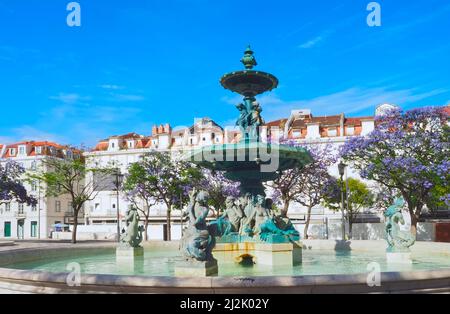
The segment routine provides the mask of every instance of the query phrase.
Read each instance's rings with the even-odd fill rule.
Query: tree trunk
[[[290,203],[288,200],[285,200],[284,203],[284,205],[282,209],[281,210],[281,216],[283,217],[287,217],[289,207]]]
[[[411,218],[411,233],[415,236],[417,236],[417,232],[418,216],[414,210],[415,209],[409,209],[410,214]]]
[[[171,206],[168,206],[167,211],[167,241],[171,241]]]
[[[310,223],[311,217],[312,206],[309,206],[308,209],[306,221],[304,231],[304,239],[308,239],[308,231]]]
[[[149,221],[149,217],[145,216],[144,227],[145,228],[144,233],[144,239],[146,243],[148,240],[148,231],[147,233]]]
[[[350,216],[349,218],[349,240],[352,240],[352,234],[353,220]]]
[[[74,222],[72,234],[72,244],[76,244],[77,242],[77,232],[78,218],[78,214],[79,210],[75,210],[77,211],[74,211]]]

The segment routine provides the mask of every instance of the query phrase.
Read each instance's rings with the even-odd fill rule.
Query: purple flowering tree
[[[325,197],[333,191],[330,187],[334,186],[335,178],[329,174],[328,169],[336,160],[334,152],[331,145],[321,146],[313,146],[311,145],[307,148],[313,158],[313,162],[305,166],[297,171],[297,183],[295,187],[297,192],[295,195],[294,200],[307,208],[306,221],[304,231],[304,238],[308,240],[308,232],[310,224],[312,208],[318,205],[323,201]]]
[[[445,126],[449,117],[442,108],[422,108],[408,111],[404,113],[399,110],[393,110],[376,119],[376,130],[365,137],[359,137],[351,138],[344,146],[341,152],[342,158],[359,170],[361,177],[378,182],[389,189],[398,191],[403,197],[407,203],[412,223],[412,231],[415,235],[419,217],[428,197],[435,186],[450,186],[450,147],[448,139],[448,130]],[[442,198],[448,197],[448,189],[445,195],[441,195]]]
[[[36,199],[28,194],[25,187],[24,187],[22,178],[25,173],[24,168],[17,163],[13,161],[7,161],[4,163],[0,163],[0,205],[5,203],[9,203],[12,201],[16,201],[20,203],[24,203],[28,205],[34,205],[38,202]]]
[[[151,181],[147,180],[147,172],[143,169],[141,164],[136,163],[131,165],[128,169],[128,173],[123,184],[122,189],[125,195],[124,198],[134,206],[138,211],[144,219],[144,225],[145,231],[144,236],[144,240],[148,242],[148,226],[150,217],[150,213],[151,207],[155,205],[156,203],[153,191],[153,187],[150,183]]]
[[[213,208],[217,217],[221,214],[219,213],[225,209],[226,209],[225,203],[226,199],[230,196],[238,198],[240,194],[239,186],[240,188],[240,183],[232,181],[226,178],[225,177],[223,172],[204,169],[202,172],[203,178],[202,178],[198,187],[199,190],[204,190],[208,192],[210,197],[209,205]]]
[[[139,161],[131,165],[128,172],[136,178],[134,179],[127,178],[128,190],[134,189],[139,185],[141,196],[148,200],[153,200],[159,203],[163,203],[167,209],[167,240],[171,241],[171,213],[173,209],[181,208],[189,201],[188,194],[192,187],[199,185],[202,178],[202,174],[200,170],[187,162],[172,158],[171,154],[163,152],[152,152],[147,154]]]
[[[336,155],[331,145],[310,145],[305,147],[311,154],[314,161],[306,166],[287,170],[282,172],[280,176],[275,181],[266,184],[272,190],[272,194],[276,197],[277,201],[282,203],[281,216],[286,217],[288,213],[289,206],[293,201],[299,203],[308,209],[305,230],[306,239],[309,226],[312,208],[320,204],[325,194],[329,191],[328,187],[331,183],[332,178],[328,172],[328,167],[334,163],[336,159]],[[300,146],[297,142],[289,141],[284,144],[292,146]]]

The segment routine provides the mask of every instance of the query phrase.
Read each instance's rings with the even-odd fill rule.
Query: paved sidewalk
[[[53,247],[82,247],[87,245],[91,246],[97,244],[100,246],[104,246],[106,244],[112,244],[116,243],[113,241],[81,241],[76,244],[72,244],[70,241],[60,240],[15,240],[13,241],[0,241],[0,247],[0,252],[7,251],[35,248],[46,247],[44,248]],[[6,242],[10,242],[6,246],[2,246],[1,244]],[[11,242],[15,243],[11,246]]]

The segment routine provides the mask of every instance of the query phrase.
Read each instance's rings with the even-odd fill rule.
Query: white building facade
[[[235,130],[226,130],[210,119],[205,118],[196,120],[194,126],[176,129],[174,132],[168,124],[153,127],[151,136],[147,137],[133,133],[120,136],[113,136],[98,143],[94,150],[84,154],[87,162],[103,166],[114,164],[119,169],[121,173],[125,173],[131,163],[136,162],[146,153],[153,151],[180,151],[217,144],[235,143],[240,141],[240,134]],[[303,144],[312,145],[331,145],[337,150],[350,136],[359,136],[370,133],[374,129],[375,121],[374,117],[346,118],[344,114],[326,117],[314,117],[310,110],[294,110],[289,118],[267,123],[262,136],[275,142],[282,138],[296,141]],[[86,210],[87,221],[93,231],[117,224],[117,210],[119,206],[119,217],[123,218],[130,205],[120,194],[118,199],[116,190],[101,191],[96,198],[87,205]],[[149,239],[160,240],[165,239],[166,209],[164,205],[160,204],[151,208],[150,226],[148,232]],[[313,220],[334,219],[340,219],[340,214],[332,212],[318,205],[313,211]],[[172,213],[172,239],[178,239],[181,235],[182,223],[179,210]],[[293,220],[300,224],[306,219],[306,209],[296,204],[291,204],[290,213]],[[330,173],[337,177],[338,175],[337,165],[330,167]],[[349,168],[347,176],[359,178],[356,174]]]
[[[82,157],[79,151],[50,142],[35,142],[31,141],[5,145],[0,145],[0,163],[6,163],[9,159],[19,164],[24,168],[26,172],[23,179],[23,183],[29,195],[34,197],[37,201],[37,206],[17,203],[19,202],[14,201],[0,205],[0,238],[5,239],[45,239],[50,238],[51,234],[55,229],[55,224],[68,224],[72,222],[73,212],[73,208],[70,199],[67,195],[56,197],[50,197],[46,196],[45,185],[37,180],[27,180],[27,174],[31,174],[39,172],[45,171],[45,165],[42,161],[48,158],[71,158]]]

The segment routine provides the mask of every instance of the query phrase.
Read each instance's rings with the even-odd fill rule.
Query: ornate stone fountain
[[[252,69],[258,64],[249,46],[241,61],[246,69],[225,74],[220,81],[223,87],[244,96],[243,102],[236,106],[240,113],[236,123],[242,133],[240,143],[208,146],[188,152],[184,158],[204,168],[224,172],[226,178],[240,183],[240,195],[238,199],[231,198],[227,199],[227,209],[223,216],[209,224],[205,223],[208,211],[205,207],[208,195],[201,191],[192,193],[189,209],[190,224],[183,240],[182,248],[187,260],[197,266],[191,268],[196,270],[189,273],[189,267],[183,267],[179,274],[199,274],[198,269],[202,269],[202,273],[211,275],[217,267],[213,254],[221,262],[248,262],[274,266],[281,265],[291,265],[301,262],[301,247],[298,243],[300,235],[287,217],[277,216],[272,209],[273,202],[266,195],[263,183],[276,179],[282,171],[310,163],[313,159],[305,149],[272,143],[262,136],[265,122],[262,117],[262,107],[256,100],[256,96],[274,89],[278,86],[278,79],[271,74]],[[200,267],[197,262],[203,263]]]

